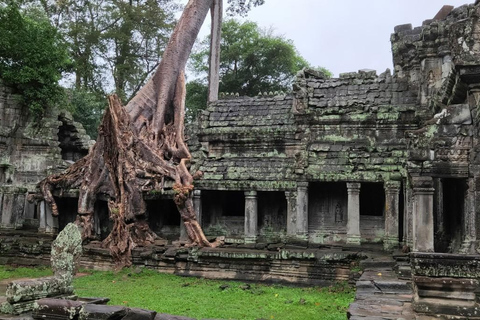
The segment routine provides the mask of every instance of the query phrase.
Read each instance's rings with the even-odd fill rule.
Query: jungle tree
[[[169,181],[173,181],[174,200],[182,218],[188,235],[192,245],[205,246],[218,246],[220,239],[211,244],[206,238],[197,220],[193,207],[192,195],[194,178],[202,175],[198,172],[193,175],[187,170],[191,156],[184,141],[185,81],[184,71],[186,62],[201,26],[210,8],[220,0],[190,0],[175,28],[156,71],[152,77],[140,91],[124,106],[118,96],[114,94],[108,97],[109,106],[105,113],[100,126],[96,143],[87,156],[78,161],[61,174],[49,176],[40,183],[41,195],[51,207],[53,215],[59,214],[52,192],[55,189],[79,188],[77,224],[82,228],[82,238],[87,239],[92,238],[94,205],[98,196],[103,193],[108,199],[108,209],[114,224],[111,233],[103,242],[120,266],[131,265],[131,249],[138,245],[152,243],[156,236],[150,229],[146,220],[146,205],[142,195],[146,191],[163,189]]]

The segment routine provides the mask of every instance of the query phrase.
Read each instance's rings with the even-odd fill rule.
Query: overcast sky
[[[255,21],[264,28],[273,28],[275,33],[292,40],[301,55],[314,66],[323,66],[333,72],[336,78],[339,73],[355,71],[362,69],[375,69],[379,74],[387,68],[393,69],[392,64],[390,41],[390,36],[396,25],[411,23],[413,27],[420,26],[424,20],[433,18],[443,5],[452,5],[456,7],[473,2],[475,0],[366,0],[362,1],[354,0],[266,0],[264,5],[253,9],[245,20]],[[209,32],[209,17],[202,31],[203,36]],[[188,0],[178,0],[186,4]]]

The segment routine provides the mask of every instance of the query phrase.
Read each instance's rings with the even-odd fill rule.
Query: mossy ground
[[[119,272],[96,272],[87,271],[87,275],[78,277],[73,281],[76,294],[83,297],[110,297],[110,305],[121,305],[155,310],[160,313],[165,313],[186,316],[195,318],[238,319],[287,319],[291,320],[320,319],[328,320],[337,319],[346,319],[346,312],[349,304],[354,298],[354,290],[345,283],[341,283],[334,286],[323,288],[318,287],[298,288],[286,286],[213,280],[198,278],[187,278],[166,274],[162,274],[152,270],[142,269],[126,269]],[[18,269],[19,273],[8,271],[11,267],[0,266],[0,277],[28,277],[36,275],[43,276],[48,269],[35,269],[29,274],[24,271],[25,268]]]

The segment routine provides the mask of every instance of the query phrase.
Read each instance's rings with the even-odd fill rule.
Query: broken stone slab
[[[70,283],[66,283],[64,279],[53,276],[49,277],[45,277],[37,279],[12,281],[7,286],[6,293],[7,301],[10,303],[15,303],[60,295],[73,294],[73,287],[70,286]]]
[[[92,305],[88,304],[83,306],[79,312],[79,320],[110,320],[123,319],[127,314],[127,307],[118,306]]]
[[[451,13],[454,8],[454,6],[448,5],[444,5],[435,16],[435,17],[432,19],[436,21],[440,20],[444,20],[447,16],[447,15]]]
[[[33,315],[33,319],[75,319],[77,316],[84,303],[77,301],[70,300],[64,299],[54,299],[48,298],[38,300],[35,305]]]
[[[96,304],[87,304],[82,306],[78,313],[79,317],[78,320],[152,320],[157,319],[157,312],[149,310],[137,308],[131,308],[120,306],[94,305]]]

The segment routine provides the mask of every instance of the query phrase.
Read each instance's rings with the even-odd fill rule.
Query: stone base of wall
[[[348,281],[354,284],[356,273],[351,271],[352,267],[358,265],[358,260],[365,258],[368,253],[363,253],[358,250],[338,247],[310,248],[297,248],[287,246],[280,248],[275,246],[267,247],[261,250],[252,248],[188,248],[159,241],[158,245],[147,247],[139,247],[134,249],[132,253],[132,261],[134,266],[145,266],[166,273],[215,279],[226,279],[246,281],[260,281],[301,285],[329,285],[338,281]],[[13,231],[2,232],[0,239],[0,264],[49,265],[49,254],[52,236],[36,234],[22,231],[20,236],[16,229],[17,236],[13,236]],[[108,249],[102,248],[99,242],[92,242],[84,247],[80,266],[87,269],[104,270],[112,270],[115,266]]]
[[[435,316],[442,315],[446,317],[461,317],[471,319],[480,319],[480,255],[474,255],[442,254],[436,253],[411,253],[412,274],[412,278],[414,286],[414,295],[413,308],[418,313]]]

